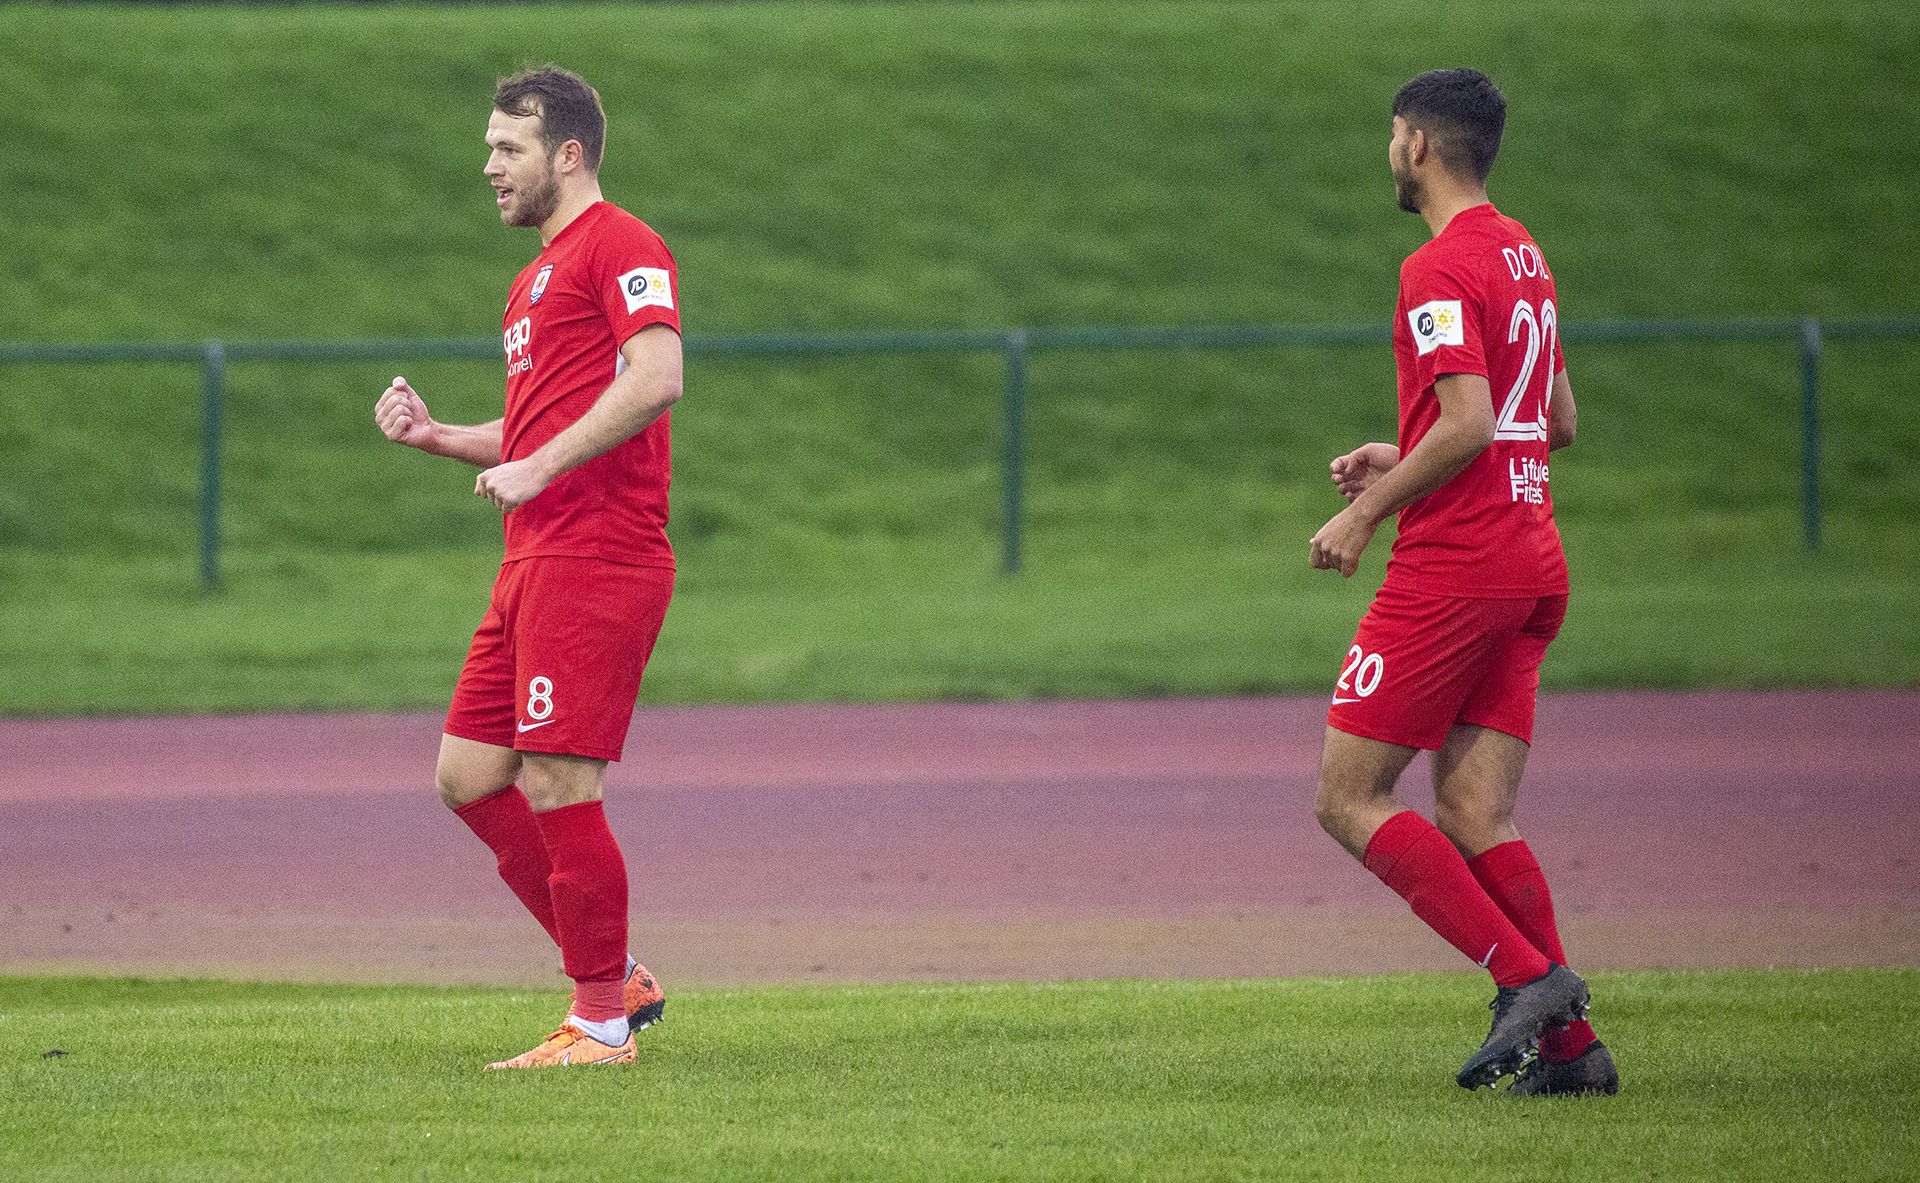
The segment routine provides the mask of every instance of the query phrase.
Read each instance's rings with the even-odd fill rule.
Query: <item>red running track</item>
[[[671,983],[1157,976],[1255,976],[1468,968],[1314,826],[1310,806],[1324,706],[1314,699],[641,709],[609,780],[609,813],[634,877],[633,950]],[[428,982],[552,983],[558,956],[493,875],[491,859],[430,789],[438,715],[0,721],[0,970]],[[1570,953],[1580,968],[1920,963],[1920,690],[1787,693],[1583,694],[1544,697],[1520,820],[1553,882]],[[1404,778],[1408,805],[1430,808],[1423,764]]]

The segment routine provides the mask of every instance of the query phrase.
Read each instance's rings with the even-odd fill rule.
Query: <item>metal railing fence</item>
[[[1389,324],[1338,326],[1256,325],[727,334],[687,338],[683,349],[688,356],[715,358],[838,356],[893,353],[998,352],[1004,355],[1002,447],[1002,572],[1011,575],[1021,570],[1028,356],[1035,351],[1080,349],[1117,350],[1270,346],[1324,347],[1389,342]],[[472,338],[246,342],[49,344],[0,343],[0,363],[198,363],[203,371],[199,562],[202,588],[211,592],[220,586],[221,434],[227,365],[247,362],[487,359],[501,354],[498,336]],[[1920,339],[1920,316],[1821,320],[1810,317],[1730,320],[1624,320],[1566,323],[1560,329],[1568,342],[1778,341],[1798,344],[1801,363],[1801,501],[1805,544],[1812,551],[1821,541],[1819,384],[1822,350],[1828,340]]]

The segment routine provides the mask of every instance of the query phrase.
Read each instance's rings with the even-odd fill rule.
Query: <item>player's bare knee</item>
[[[473,741],[444,733],[435,768],[435,784],[444,803],[455,809],[513,785],[521,767],[519,754],[510,748]]]
[[[436,765],[435,776],[436,786],[442,801],[450,809],[456,809],[507,788],[514,782],[517,766],[510,762],[480,761],[450,757],[444,753]]]
[[[1338,837],[1342,820],[1349,814],[1350,808],[1345,798],[1331,789],[1324,777],[1319,784],[1314,804],[1314,816],[1322,829],[1331,835]]]
[[[443,804],[450,809],[457,809],[472,799],[463,795],[460,786],[443,771],[436,771],[436,786]]]
[[[1331,836],[1345,844],[1355,826],[1372,813],[1381,798],[1391,799],[1392,780],[1380,784],[1380,778],[1341,765],[1329,764],[1323,766],[1316,793],[1314,811],[1317,822]]]
[[[443,764],[436,768],[436,784],[441,800],[450,809],[457,809],[498,791],[504,786],[479,781],[460,769]]]
[[[1457,848],[1464,849],[1479,846],[1485,834],[1490,828],[1490,821],[1470,808],[1464,808],[1456,803],[1436,801],[1434,824]]]
[[[1495,846],[1520,837],[1513,823],[1512,810],[1501,801],[1475,798],[1462,800],[1436,800],[1435,825],[1464,856],[1471,858]]]

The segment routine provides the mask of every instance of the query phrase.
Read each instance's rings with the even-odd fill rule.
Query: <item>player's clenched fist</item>
[[[1356,572],[1361,556],[1377,529],[1378,523],[1357,512],[1350,506],[1328,522],[1310,541],[1309,565],[1316,569],[1338,570],[1343,577],[1350,577]]]
[[[374,413],[376,422],[388,439],[412,447],[425,449],[434,436],[436,427],[422,399],[412,389],[403,377],[397,376],[377,401]]]
[[[507,462],[485,470],[476,478],[475,494],[488,500],[504,513],[510,513],[540,493],[550,481],[550,476],[543,472],[536,460],[531,458]]]

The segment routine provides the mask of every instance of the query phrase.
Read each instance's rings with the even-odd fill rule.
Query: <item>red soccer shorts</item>
[[[1359,627],[1342,667],[1328,714],[1328,724],[1340,731],[1403,746],[1437,751],[1455,723],[1484,726],[1531,742],[1541,659],[1562,625],[1568,596],[1556,595],[1530,599],[1482,599],[1427,594],[1383,586]]]
[[[570,754],[618,761],[644,670],[660,630],[671,597],[674,573],[670,568],[631,566],[584,557],[540,556],[504,563],[458,681],[444,728],[446,734],[522,751]]]

